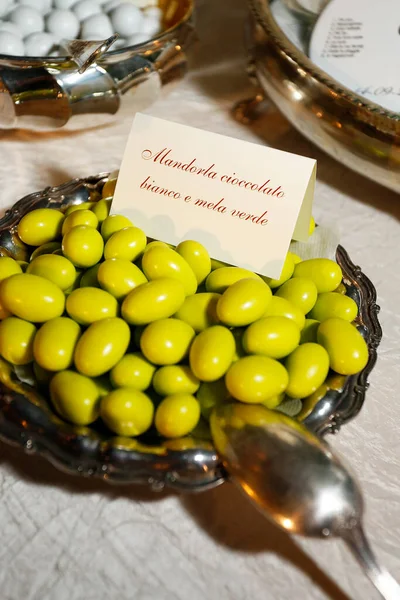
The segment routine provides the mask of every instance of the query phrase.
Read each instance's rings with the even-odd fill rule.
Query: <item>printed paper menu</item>
[[[193,239],[202,243],[213,258],[275,278],[279,277],[291,238],[306,242],[311,213],[317,163],[311,159],[145,115],[136,114],[120,169],[111,212],[125,215],[149,237],[177,245],[181,240]]]

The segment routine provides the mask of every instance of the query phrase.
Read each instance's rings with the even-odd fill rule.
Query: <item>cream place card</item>
[[[202,243],[213,258],[275,278],[279,277],[291,239],[307,241],[316,173],[316,162],[308,158],[163,120],[142,114],[136,114],[120,169],[111,212],[125,215],[149,237],[176,245],[183,240],[193,239]]]

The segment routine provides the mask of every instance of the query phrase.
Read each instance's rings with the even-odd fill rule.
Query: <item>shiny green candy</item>
[[[189,240],[181,242],[176,248],[176,251],[183,257],[192,269],[200,286],[211,271],[211,260],[207,250],[203,245],[198,242]]]
[[[68,297],[66,303],[66,310],[69,316],[81,325],[88,325],[106,318],[117,316],[119,309],[117,300],[112,295],[105,291],[98,288],[86,287],[82,287],[71,292]]]
[[[212,271],[206,279],[205,284],[207,292],[222,293],[235,283],[241,280],[250,278],[254,279],[261,280],[260,276],[248,270],[237,267],[222,267]]]
[[[263,316],[267,308],[272,296],[270,288],[261,280],[249,278],[240,280],[231,285],[222,295],[217,304],[217,315],[220,321],[226,325],[233,327],[239,327],[249,325]]]
[[[82,225],[89,226],[97,229],[98,224],[98,220],[95,214],[90,210],[78,210],[69,214],[65,219],[62,226],[62,235],[64,235],[74,227]]]
[[[99,404],[100,396],[98,388],[93,380],[73,371],[65,370],[58,373],[51,378],[50,385],[50,395],[52,402],[60,416],[74,424],[84,426],[92,423],[99,417]]]
[[[313,281],[317,288],[318,293],[332,292],[338,287],[342,280],[342,272],[340,266],[335,262],[331,260],[323,258],[315,258],[300,262],[295,267],[293,275],[294,278],[300,277],[310,279]]]
[[[290,252],[288,252],[285,259],[281,274],[279,279],[275,279],[266,277],[263,277],[264,281],[268,284],[271,289],[276,289],[282,285],[292,277],[294,270],[295,266],[295,262],[294,255]]]
[[[46,322],[41,326],[34,339],[33,350],[34,359],[39,366],[47,371],[61,371],[72,367],[75,348],[81,334],[81,327],[73,320],[66,317],[59,317]]]
[[[110,378],[111,382],[114,387],[127,387],[136,389],[140,391],[146,391],[150,386],[154,375],[156,371],[156,367],[146,359],[146,357],[140,352],[126,354],[112,369],[110,373]]]
[[[297,277],[289,280],[282,285],[274,294],[278,297],[284,298],[298,308],[305,314],[309,313],[313,308],[317,300],[318,293],[317,288],[313,281],[309,279]]]
[[[193,374],[189,366],[183,365],[168,365],[160,368],[155,372],[152,384],[156,393],[162,396],[167,396],[177,394],[194,394],[199,390],[200,382]]]
[[[85,202],[80,204],[69,206],[65,212],[66,217],[76,211],[87,210],[91,210],[95,204],[94,202]]]
[[[12,364],[17,365],[26,365],[33,361],[33,347],[36,331],[36,327],[30,322],[11,316],[0,322],[0,356]]]
[[[91,324],[88,328],[82,335],[77,344],[74,355],[74,361],[76,369],[82,374],[88,377],[97,377],[112,369],[123,357],[128,347],[130,340],[130,329],[126,322],[118,318],[107,318]]]
[[[327,351],[331,368],[338,373],[344,375],[350,375],[358,373],[367,365],[369,356],[368,347],[363,337],[354,325],[345,320],[338,318],[330,318],[321,323],[317,333],[318,343],[322,345]]]
[[[182,437],[189,434],[195,428],[199,421],[200,417],[200,406],[198,401],[193,395],[187,394],[176,394],[164,398],[156,410],[155,419],[155,424],[157,429],[160,434],[167,438],[175,438]]]
[[[151,249],[145,252],[142,258],[142,269],[148,280],[157,280],[161,278],[170,278],[178,280],[184,287],[186,295],[194,294],[197,290],[197,280],[195,274],[192,269],[183,257],[174,250],[160,246],[153,246]]]
[[[280,316],[271,316],[260,319],[248,327],[243,334],[243,347],[248,354],[262,355],[277,359],[283,358],[291,353],[299,345],[300,337],[300,330],[297,324],[291,319]]]
[[[128,260],[120,258],[110,258],[101,263],[97,272],[97,279],[101,287],[118,300],[121,301],[135,288],[147,282],[147,278],[137,266]]]
[[[109,240],[113,234],[127,227],[132,227],[133,225],[131,221],[126,217],[122,215],[109,215],[102,221],[101,226],[101,234],[105,242]]]
[[[189,358],[191,370],[198,379],[202,381],[214,381],[220,379],[228,370],[233,360],[236,349],[235,339],[231,331],[227,328],[222,326],[216,325],[198,334],[191,345]]]
[[[310,395],[314,392],[322,385],[326,378],[329,370],[329,356],[325,348],[318,344],[314,343],[305,343],[301,345],[286,359],[285,364],[289,377],[289,382],[285,393],[292,398],[304,398]]]
[[[94,205],[91,209],[96,216],[100,225],[102,224],[109,215],[110,210],[111,206],[111,198],[103,198],[94,204]]]
[[[158,320],[148,325],[144,330],[140,339],[140,345],[143,355],[152,363],[158,365],[172,365],[181,362],[188,354],[192,341],[195,337],[195,333],[192,327],[184,322],[174,318]]]
[[[139,436],[149,429],[153,420],[154,410],[154,406],[149,397],[142,392],[134,388],[124,387],[113,391],[101,399],[100,412],[103,420],[110,430],[118,435],[132,437]]]
[[[173,248],[172,246],[164,242],[156,240],[151,240],[146,246],[144,250],[145,253],[154,247]]]
[[[19,238],[26,244],[30,246],[40,246],[46,243],[51,242],[57,239],[61,233],[62,225],[65,217],[60,211],[48,208],[41,208],[29,212],[20,219],[17,230]]]
[[[190,325],[198,333],[218,323],[219,319],[217,315],[217,305],[221,295],[217,293],[199,293],[186,297],[183,304],[174,316]]]
[[[21,266],[17,262],[17,261],[10,257],[0,257],[0,281],[1,281],[13,275],[22,273]]]
[[[62,251],[65,257],[69,259],[76,267],[83,268],[88,268],[93,266],[102,259],[104,245],[102,237],[98,231],[92,227],[85,225],[80,225],[73,228],[66,233],[62,240]]]
[[[300,330],[303,328],[305,321],[305,317],[303,312],[296,306],[288,300],[286,298],[282,298],[278,296],[273,296],[271,299],[263,316],[266,317],[275,316],[279,316],[291,319],[296,323]]]
[[[142,254],[146,246],[147,239],[145,233],[140,229],[136,227],[125,227],[111,235],[106,244],[104,250],[104,255],[105,259],[111,259],[113,258],[122,259],[133,262]]]
[[[185,297],[185,291],[181,282],[175,279],[169,278],[160,278],[141,285],[132,290],[123,301],[121,309],[121,313],[126,322],[133,325],[145,325],[157,320],[170,317],[176,313],[184,303]]]
[[[67,258],[51,254],[42,254],[33,259],[28,266],[26,272],[31,274],[40,276],[53,282],[64,291],[71,287],[75,282],[77,275],[75,267]]]
[[[5,309],[14,315],[28,321],[35,323],[41,323],[62,315],[65,304],[65,298],[61,289],[55,284],[47,279],[36,275],[26,273],[22,273],[11,276],[2,281],[0,289],[0,305]]]
[[[240,359],[231,366],[226,375],[225,380],[227,388],[232,397],[245,403],[261,403],[285,391],[288,383],[288,374],[284,366],[274,359],[264,356],[248,356]]]
[[[30,262],[31,262],[37,257],[46,254],[52,254],[56,252],[57,250],[61,250],[61,243],[57,241],[55,242],[49,242],[37,247],[32,253],[30,257]]]
[[[347,296],[333,292],[320,293],[312,310],[309,315],[310,318],[315,319],[321,322],[330,318],[340,318],[350,322],[354,320],[358,313],[358,307],[355,301],[351,298]]]

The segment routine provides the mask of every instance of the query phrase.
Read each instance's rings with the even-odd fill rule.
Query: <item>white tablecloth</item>
[[[264,520],[230,484],[200,495],[153,494],[141,488],[111,487],[99,482],[65,476],[43,460],[27,456],[5,445],[0,445],[0,600],[204,600],[315,600],[319,599],[364,600],[378,597],[340,542],[292,539]],[[251,89],[245,74],[245,55],[242,44],[245,0],[203,0],[198,7],[199,45],[192,51],[191,74],[149,110],[153,115],[318,158],[318,175],[314,213],[319,222],[339,225],[342,242],[355,262],[361,265],[377,286],[384,337],[364,408],[359,416],[330,441],[348,459],[360,479],[366,498],[366,527],[380,559],[400,580],[400,482],[399,369],[400,347],[399,197],[341,166],[304,140],[274,109],[251,129],[235,122],[230,113],[233,103],[247,95]],[[57,132],[39,136],[24,132],[0,133],[0,207],[6,207],[25,194],[79,176],[118,168],[131,122],[127,120],[100,130],[68,134]]]

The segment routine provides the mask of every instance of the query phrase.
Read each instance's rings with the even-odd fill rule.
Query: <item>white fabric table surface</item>
[[[200,495],[153,494],[142,488],[112,487],[100,482],[66,476],[41,459],[29,457],[8,446],[0,445],[0,600],[324,600],[374,599],[378,597],[341,542],[293,539],[270,524],[229,484]],[[314,213],[319,222],[339,226],[342,244],[377,286],[384,336],[365,405],[360,415],[329,442],[347,458],[360,479],[366,498],[366,529],[381,561],[400,581],[400,441],[399,408],[400,309],[399,233],[400,198],[333,161],[301,137],[274,109],[251,129],[235,122],[230,113],[233,103],[252,92],[245,74],[245,54],[242,42],[246,11],[245,0],[204,0],[198,3],[199,44],[191,51],[191,75],[170,90],[148,111],[157,116],[318,158],[318,176]],[[118,168],[130,126],[129,119],[102,129],[70,134],[59,132],[38,136],[25,132],[0,132],[0,206],[2,210],[27,193],[77,177]]]

